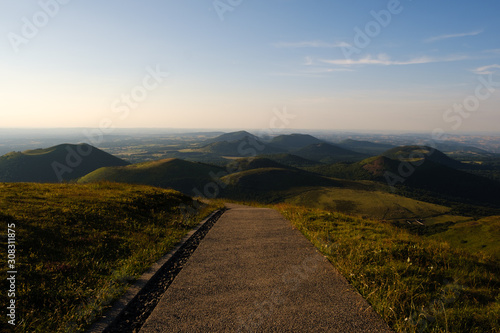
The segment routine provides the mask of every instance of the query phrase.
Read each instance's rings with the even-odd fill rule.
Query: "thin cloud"
[[[483,51],[485,53],[489,53],[500,54],[500,49],[492,49]]]
[[[307,70],[295,72],[278,72],[270,73],[270,75],[276,76],[299,77],[324,77],[328,74],[331,74],[341,72],[350,72],[355,70],[348,68],[316,68],[314,69]]]
[[[327,64],[344,66],[361,65],[382,65],[386,66],[397,65],[407,65],[424,64],[442,62],[446,62],[457,61],[467,59],[467,57],[463,56],[456,56],[445,58],[434,58],[425,56],[408,60],[402,61],[392,60],[386,55],[379,55],[376,59],[369,55],[363,58],[355,60],[351,59],[345,59],[321,60],[322,62]]]
[[[479,75],[487,75],[495,73],[496,71],[491,69],[500,69],[500,65],[498,64],[492,64],[494,65],[490,65],[481,67],[471,70],[475,73]]]
[[[282,42],[274,43],[273,46],[279,48],[335,48],[348,47],[351,45],[349,44],[344,42],[336,43],[330,43],[322,41],[302,41],[300,42]]]
[[[467,32],[465,33],[449,34],[442,35],[431,37],[424,41],[428,43],[446,39],[457,38],[471,36],[475,36],[480,34],[484,31],[482,30],[476,30],[478,31]]]
[[[303,73],[308,74],[317,74],[326,73],[343,72],[354,71],[353,69],[347,68],[318,68],[320,69],[315,69],[303,72]]]

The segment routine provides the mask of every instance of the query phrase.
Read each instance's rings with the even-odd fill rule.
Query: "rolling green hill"
[[[222,177],[220,180],[229,185],[223,190],[222,195],[227,198],[241,200],[253,200],[261,202],[267,202],[275,200],[281,200],[288,195],[290,191],[302,191],[308,188],[318,186],[339,186],[340,182],[304,171],[279,168],[259,168],[235,173]]]
[[[378,179],[382,181],[387,181],[389,174],[391,179],[398,179],[397,184],[406,186],[431,192],[438,197],[442,197],[448,200],[468,203],[478,205],[487,205],[500,207],[500,182],[459,170],[453,168],[449,165],[456,165],[455,161],[449,158],[444,154],[436,150],[429,159],[426,155],[422,160],[409,159],[407,163],[393,160],[387,157],[378,157],[366,160],[360,163],[363,169],[369,172]],[[403,151],[413,151],[411,148]]]
[[[286,150],[266,144],[261,141],[252,138],[247,137],[244,139],[229,142],[227,141],[220,141],[209,144],[199,149],[198,151],[206,153],[216,154],[221,156],[236,157],[244,157],[255,156],[263,154],[269,154],[282,153]]]
[[[203,145],[207,145],[212,143],[221,142],[225,142],[223,141],[229,142],[240,141],[249,138],[256,140],[260,140],[258,137],[246,131],[238,131],[236,132],[226,133],[218,136],[214,138],[203,141]]]
[[[432,192],[447,199],[462,202],[479,205],[488,205],[496,207],[500,207],[500,182],[459,170],[427,160],[423,164],[415,168],[415,170],[409,177],[405,178],[404,185]]]
[[[274,146],[288,151],[292,151],[307,147],[311,145],[316,144],[324,143],[325,142],[310,135],[300,134],[292,134],[288,135],[281,135],[276,137],[271,140],[270,144]]]
[[[481,251],[485,251],[492,254],[500,261],[500,216],[490,216],[478,220],[468,221],[460,223],[455,223],[445,231],[431,236],[433,238],[446,241],[456,247],[466,248],[474,252]]]
[[[397,169],[398,162],[383,156],[378,156],[376,157],[372,157],[355,163],[341,162],[333,164],[329,164],[317,165],[305,168],[306,170],[330,177],[352,180],[379,180],[383,179],[385,171]]]
[[[362,154],[349,150],[333,145],[326,143],[320,143],[318,144],[314,144],[298,150],[293,152],[293,154],[306,159],[320,162],[325,163],[333,163],[343,161],[357,161],[361,160],[367,156]]]
[[[364,171],[369,174],[373,177],[380,179],[382,179],[387,171],[394,172],[399,172],[398,170],[400,163],[399,161],[390,158],[385,156],[377,156],[375,157],[369,158],[362,161],[355,165],[356,167],[360,168]]]
[[[157,159],[166,159],[175,158],[193,162],[198,162],[217,165],[222,166],[226,165],[228,160],[225,158],[217,154],[210,153],[199,151],[196,149],[184,149],[180,150],[173,150],[167,151]]]
[[[342,179],[334,179],[297,169],[284,168],[265,158],[258,158],[254,159],[243,159],[232,162],[233,168],[238,166],[242,171],[225,176],[221,180],[229,185],[222,192],[223,196],[230,199],[258,201],[262,203],[277,202],[285,202],[310,207],[342,212],[348,214],[388,220],[431,218],[449,213],[451,208],[405,197],[391,193],[388,185],[379,182],[369,181],[353,181]],[[350,164],[366,174],[370,175],[369,171],[363,169],[359,163]],[[380,157],[379,160],[393,161],[385,157]]]
[[[381,154],[394,160],[402,161],[415,162],[424,159],[450,167],[456,169],[467,168],[467,166],[449,157],[445,154],[439,150],[426,146],[401,146],[389,150]]]
[[[309,160],[292,154],[288,154],[284,153],[285,154],[278,154],[260,155],[260,157],[264,157],[272,160],[278,163],[292,167],[299,168],[311,167],[316,166],[324,164],[323,163],[316,161]]]
[[[307,170],[329,177],[357,180],[375,180],[388,184],[398,186],[403,185],[409,188],[427,191],[430,196],[454,202],[460,202],[479,206],[486,205],[496,207],[500,207],[500,182],[476,175],[450,167],[462,164],[450,158],[438,150],[434,150],[431,155],[429,149],[415,146],[393,148],[382,156],[373,157],[354,163],[340,163],[307,168]],[[399,156],[403,160],[396,160],[387,156]]]
[[[291,169],[295,169],[277,162],[271,159],[259,156],[259,157],[244,158],[240,159],[234,160],[227,165],[227,170],[235,170],[235,172],[247,171],[248,170],[264,168],[272,168]]]
[[[443,206],[416,200],[390,193],[382,187],[374,183],[364,182],[348,182],[339,180],[341,186],[333,188],[329,187],[321,187],[311,188],[306,191],[292,193],[284,199],[284,202],[305,207],[315,208],[338,212],[355,216],[361,216],[381,220],[393,220],[430,218],[448,213],[450,208]]]
[[[76,179],[102,167],[119,166],[125,166],[129,163],[92,146],[85,144],[74,145],[70,144],[63,144],[45,149],[30,150],[22,152],[12,152],[0,157],[0,182],[53,182],[66,181]]]
[[[171,188],[180,191],[184,193],[193,195],[192,189],[196,188],[203,189],[206,184],[214,181],[212,175],[222,172],[223,168],[203,163],[191,162],[173,158],[151,162],[147,162],[121,167],[111,167],[99,169],[79,179],[77,183],[87,183],[103,181],[107,181],[134,184],[139,184],[155,186],[165,188]]]

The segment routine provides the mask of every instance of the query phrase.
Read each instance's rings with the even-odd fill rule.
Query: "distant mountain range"
[[[256,136],[244,131],[228,133],[206,141],[202,147],[197,152],[201,152],[231,157],[246,157],[259,155],[280,154],[284,154],[289,153],[311,161],[323,163],[332,163],[342,161],[356,161],[367,157],[367,155],[331,144],[310,135],[299,134],[281,135],[273,138],[267,142]],[[359,150],[367,144],[361,142],[357,146]],[[370,143],[368,150],[373,147],[374,144]],[[352,140],[351,145],[355,142]]]
[[[291,189],[319,187],[362,186],[358,183],[338,182],[339,179],[354,181],[374,181],[381,185],[395,185],[423,191],[451,200],[496,206],[500,204],[500,183],[466,171],[480,166],[468,165],[455,160],[438,150],[425,146],[408,146],[396,147],[365,141],[345,140],[338,144],[331,144],[309,135],[298,134],[280,135],[266,141],[245,131],[241,131],[222,135],[203,142],[192,149],[174,150],[171,154],[217,161],[217,165],[178,158],[170,158],[130,165],[126,162],[99,149],[85,144],[78,145],[64,144],[45,149],[8,153],[0,158],[0,182],[53,182],[77,180],[81,183],[104,181],[122,182],[172,188],[193,196],[194,188],[202,193],[209,187],[218,194],[232,198],[248,195],[268,198],[282,196]]]

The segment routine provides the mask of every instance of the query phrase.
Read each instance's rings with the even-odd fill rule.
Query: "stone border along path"
[[[154,309],[169,286],[175,278],[204,237],[225,211],[219,210],[213,213],[185,236],[178,245],[157,262],[145,273],[139,279],[127,292],[124,296],[114,303],[113,307],[98,321],[91,326],[87,333],[108,332],[137,332]]]
[[[386,323],[379,317],[362,297],[313,246],[307,239],[275,210],[227,204],[228,209],[206,236],[167,290],[141,329],[140,333],[161,332],[355,332],[391,332]]]

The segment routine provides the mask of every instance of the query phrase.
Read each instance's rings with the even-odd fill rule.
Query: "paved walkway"
[[[185,266],[173,282],[140,332],[352,332],[390,332],[387,326],[374,312],[362,297],[349,286],[345,280],[315,248],[276,211],[228,204],[229,209],[220,219],[202,241]]]

